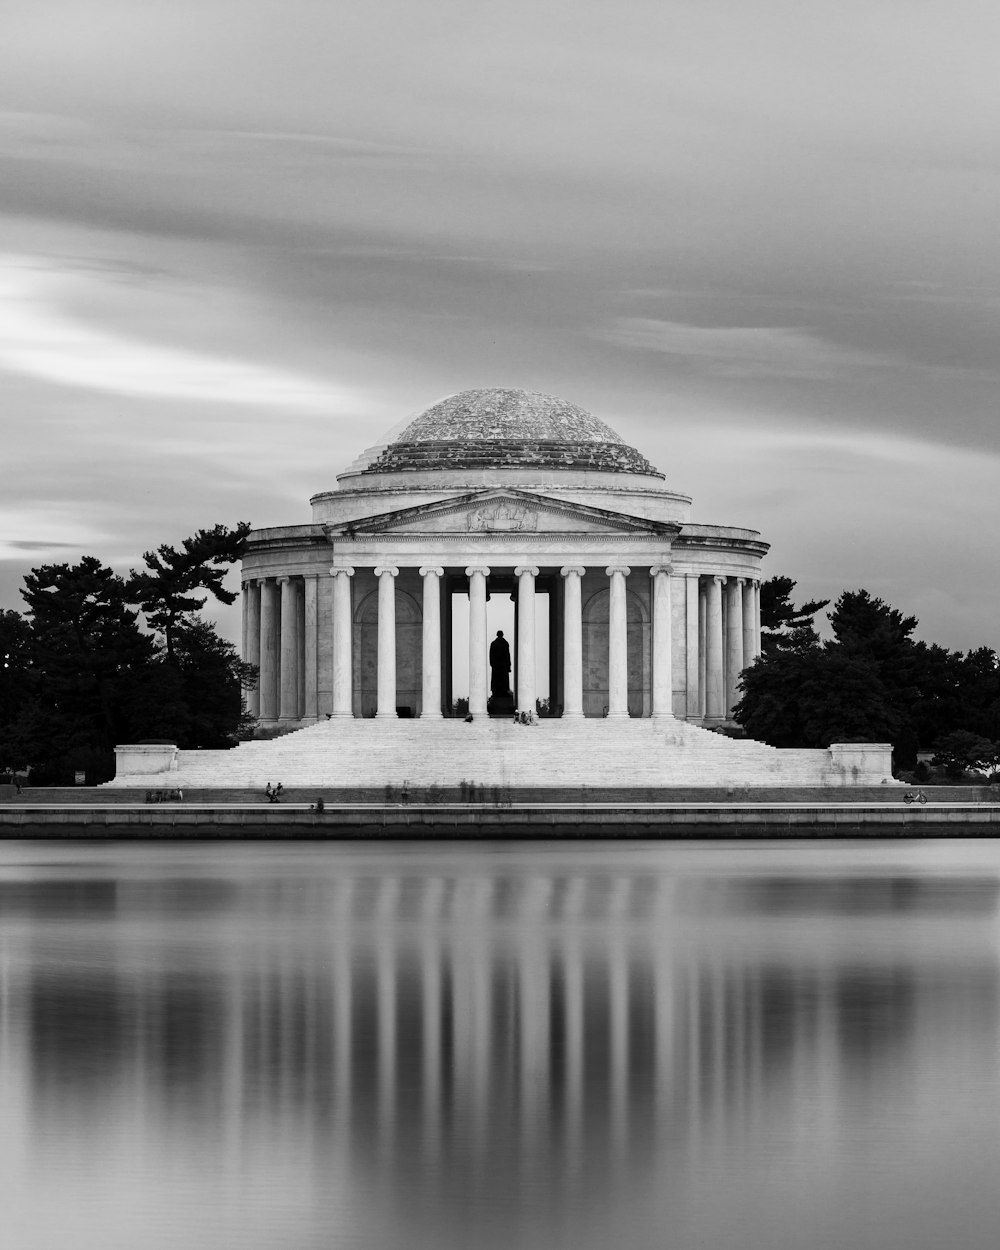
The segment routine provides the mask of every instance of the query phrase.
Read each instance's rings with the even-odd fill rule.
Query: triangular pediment
[[[506,489],[494,489],[342,523],[325,525],[329,537],[392,535],[466,534],[470,536],[500,534],[620,534],[624,533],[673,535],[682,528],[678,523],[656,521],[532,493]]]

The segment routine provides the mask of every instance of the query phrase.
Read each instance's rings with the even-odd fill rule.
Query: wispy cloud
[[[288,411],[357,414],[364,397],[351,389],[285,370],[234,358],[198,353],[179,347],[145,342],[124,332],[92,326],[65,309],[67,289],[72,277],[48,264],[23,257],[0,257],[0,369],[61,385],[132,397],[268,407]]]
[[[887,355],[844,347],[805,330],[785,327],[707,327],[660,319],[632,317],[619,319],[605,336],[612,343],[630,350],[666,354],[697,371],[721,377],[832,379],[847,370],[898,365],[898,361]]]
[[[16,540],[7,542],[3,545],[12,550],[22,552],[45,551],[59,549],[78,549],[82,545],[78,543],[61,542],[41,540]]]
[[[106,537],[96,526],[81,521],[78,512],[66,504],[54,503],[4,507],[0,509],[0,560],[20,560],[40,554],[51,553],[58,558],[60,553],[99,543]],[[72,536],[73,541],[67,541]]]

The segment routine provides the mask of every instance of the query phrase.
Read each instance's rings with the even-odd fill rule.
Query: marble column
[[[713,576],[708,579],[706,586],[706,719],[721,721],[725,715],[724,698],[722,600],[722,587],[726,578]]]
[[[377,689],[376,718],[396,718],[396,644],[395,579],[399,571],[397,566],[383,565],[373,569],[378,582]]]
[[[563,718],[578,719],[583,717],[582,606],[582,579],[585,573],[584,566],[563,566],[560,571],[564,581],[564,631]]]
[[[699,577],[699,613],[698,622],[699,638],[698,646],[699,666],[699,683],[698,714],[703,720],[707,714],[707,617],[708,589],[707,580]]]
[[[673,692],[672,671],[671,566],[666,564],[651,566],[652,592],[652,713],[654,718],[668,718],[673,716],[672,696]]]
[[[301,624],[298,580],[287,576],[277,578],[281,591],[280,654],[280,683],[279,718],[283,721],[297,721],[300,714],[298,695],[299,689],[299,647],[301,636]]]
[[[423,566],[418,570],[423,580],[422,603],[422,718],[442,718],[442,708],[440,580],[445,570],[439,566]]]
[[[755,645],[755,636],[754,585],[751,579],[741,579],[742,607],[743,645],[742,667],[746,668],[753,662],[756,656]]]
[[[259,668],[261,661],[261,581],[252,579],[244,584],[245,638],[244,659]],[[258,677],[253,687],[245,692],[247,712],[257,718],[260,714],[260,675],[258,670]]]
[[[726,670],[725,713],[728,718],[739,699],[738,683],[743,664],[742,578],[729,577],[726,586]]]
[[[761,623],[761,584],[759,580],[754,582],[754,631],[755,655],[760,656],[762,652]]]
[[[628,717],[627,607],[626,592],[626,579],[631,570],[627,565],[608,566],[606,572],[610,579],[609,595],[608,718],[620,719]]]
[[[249,622],[250,612],[250,582],[245,581],[241,582],[241,617],[242,635],[240,656],[245,662],[249,662],[248,649]]]
[[[277,582],[272,577],[261,580],[261,629],[260,652],[260,720],[273,721],[278,718],[279,702],[278,693],[280,593]]]
[[[332,669],[333,703],[332,713],[334,717],[353,717],[353,675],[352,644],[353,624],[351,578],[355,571],[353,567],[334,568],[330,570],[333,581],[333,611],[332,616],[333,638],[333,662]]]
[[[535,606],[535,579],[539,573],[537,565],[515,566],[514,573],[518,580],[517,603],[517,687],[516,698],[517,708],[522,711],[536,711]]]
[[[699,632],[699,577],[689,574],[684,577],[686,600],[685,633],[686,657],[686,697],[685,714],[687,719],[692,720],[697,718],[701,715],[700,694]]]
[[[482,566],[470,566],[465,570],[469,580],[469,712],[474,716],[486,716],[489,685],[488,674],[487,617],[486,610],[486,580],[490,573],[490,568]]]
[[[304,630],[303,653],[303,718],[310,721],[318,720],[318,628],[319,624],[318,601],[318,574],[305,574],[303,583],[304,599],[303,614]]]

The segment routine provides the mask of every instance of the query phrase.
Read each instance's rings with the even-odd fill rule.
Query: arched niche
[[[585,716],[598,717],[605,716],[609,700],[608,651],[610,595],[609,589],[603,589],[591,595],[583,604],[583,703]],[[648,607],[634,591],[626,589],[628,699],[629,715],[635,717],[649,716],[651,711],[650,618]]]
[[[420,603],[414,595],[400,588],[398,580],[395,589],[396,672],[396,707],[408,707],[412,716],[420,716],[422,679],[422,612]],[[353,638],[355,714],[365,717],[374,716],[377,705],[378,612],[378,587],[361,598],[354,612]]]

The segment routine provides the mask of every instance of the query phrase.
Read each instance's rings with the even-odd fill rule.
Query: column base
[[[563,720],[579,720],[586,719],[582,710],[580,711],[574,711],[568,712],[564,711],[558,719]]]
[[[628,711],[609,711],[607,714],[606,719],[613,720],[625,720],[630,719],[630,715]]]

